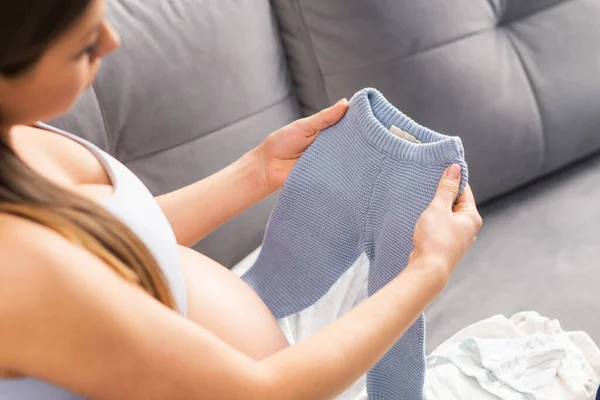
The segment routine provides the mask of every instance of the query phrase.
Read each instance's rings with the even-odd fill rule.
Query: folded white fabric
[[[588,400],[594,396],[600,382],[600,350],[585,332],[563,332],[558,321],[545,318],[534,312],[522,312],[509,319],[500,315],[483,320],[460,331],[437,349],[429,356],[425,391],[427,400],[489,399],[524,400]]]

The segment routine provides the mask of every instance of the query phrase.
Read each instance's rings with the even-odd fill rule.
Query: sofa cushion
[[[122,37],[122,48],[107,58],[92,89],[70,114],[52,122],[94,142],[114,155],[128,166],[158,195],[194,182],[224,167],[255,146],[269,133],[295,119],[299,115],[288,77],[286,64],[269,3],[265,0],[251,2],[194,0],[167,1],[159,0],[115,0],[108,3],[110,20]],[[259,244],[272,201],[267,201],[218,230],[197,246],[199,250],[230,267]],[[198,210],[198,214],[212,211]]]
[[[380,0],[372,2],[357,0],[273,0],[303,113],[310,113],[339,98],[347,96],[364,87],[377,87],[392,102],[420,123],[445,133],[462,136],[471,172],[471,183],[480,201],[492,198],[600,149],[600,2],[596,0],[432,0],[410,1]]]

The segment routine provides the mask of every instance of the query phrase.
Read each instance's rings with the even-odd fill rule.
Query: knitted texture
[[[298,161],[285,183],[269,221],[260,254],[256,263],[242,278],[259,294],[276,318],[283,318],[309,307],[322,297],[364,251],[370,260],[368,290],[370,296],[396,277],[406,265],[413,248],[412,234],[417,220],[433,198],[440,178],[449,165],[456,163],[462,167],[461,191],[467,181],[468,175],[462,144],[459,138],[442,135],[417,124],[394,107],[376,89],[363,89],[352,97],[347,114],[337,124],[323,131]],[[425,323],[422,315],[367,375],[367,390],[371,399],[405,400],[422,399],[425,368]],[[391,133],[389,129],[393,124],[423,143],[412,143]]]

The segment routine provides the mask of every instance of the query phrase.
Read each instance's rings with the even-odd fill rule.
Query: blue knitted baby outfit
[[[335,125],[323,131],[302,156],[288,177],[270,218],[259,257],[254,265],[242,278],[257,291],[277,319],[289,316],[309,307],[322,297],[363,252],[369,257],[368,292],[370,296],[396,277],[406,265],[413,248],[412,234],[417,220],[433,198],[440,178],[449,165],[456,163],[462,167],[461,189],[466,184],[468,176],[461,139],[442,135],[417,124],[394,107],[376,89],[364,89],[355,94],[351,100],[347,114]],[[425,323],[423,314],[367,375],[367,390],[370,399],[403,400],[422,400],[425,369]],[[422,143],[413,143],[389,132],[392,124],[417,138]]]

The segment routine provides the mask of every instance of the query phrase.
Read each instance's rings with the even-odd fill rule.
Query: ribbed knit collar
[[[372,88],[366,88],[356,93],[350,101],[348,116],[358,127],[365,139],[375,147],[395,158],[422,163],[448,163],[460,158],[464,158],[464,152],[461,138],[443,135],[418,124],[389,103],[380,92]],[[391,133],[389,128],[393,125],[415,137],[423,143],[412,143]]]

